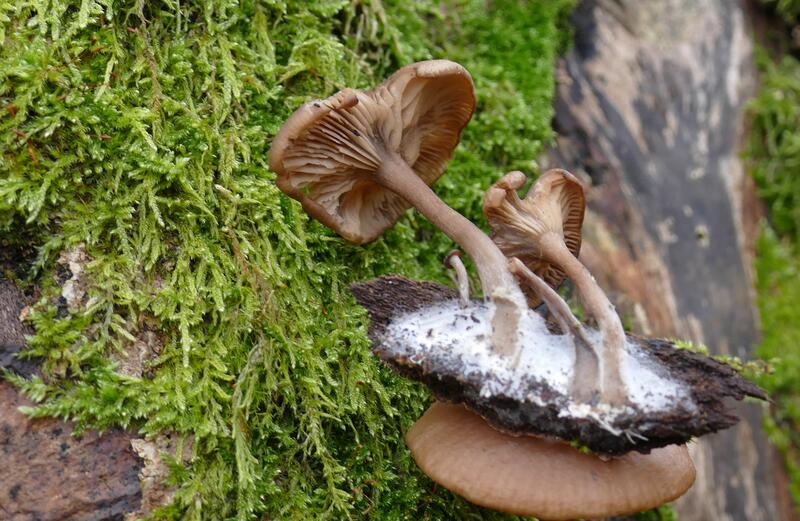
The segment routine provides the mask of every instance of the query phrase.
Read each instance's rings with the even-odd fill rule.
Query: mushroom
[[[459,293],[459,300],[462,307],[467,307],[469,303],[469,282],[465,266],[464,265],[460,258],[460,252],[457,250],[453,250],[447,254],[443,263],[446,268],[452,268],[455,273],[455,279]]]
[[[509,172],[488,190],[484,202],[484,212],[493,231],[493,239],[507,256],[520,258],[532,271],[549,272],[549,265],[554,265],[568,275],[577,287],[587,312],[596,319],[602,335],[600,354],[600,395],[604,402],[618,407],[626,402],[626,389],[619,371],[625,343],[625,334],[620,320],[608,298],[587,269],[573,253],[579,246],[580,234],[585,202],[581,185],[573,175],[563,170],[553,169],[542,175],[533,185],[524,199],[520,199],[516,191],[525,183],[525,175],[520,172]]]
[[[373,240],[394,224],[409,206],[413,206],[459,245],[475,262],[484,293],[495,305],[492,346],[495,351],[510,356],[517,352],[517,323],[525,308],[525,298],[508,269],[505,256],[489,237],[470,221],[444,203],[428,186],[441,175],[459,140],[461,131],[471,117],[475,104],[472,81],[468,72],[459,64],[445,60],[432,60],[412,64],[400,69],[373,91],[345,89],[325,100],[311,102],[299,108],[287,121],[275,137],[269,153],[270,168],[278,174],[277,183],[280,189],[301,202],[306,211],[348,240],[359,244]]]
[[[418,466],[436,482],[476,504],[521,516],[533,516],[545,520],[567,520],[579,518],[602,518],[639,512],[675,499],[687,491],[695,480],[695,470],[685,445],[673,445],[653,450],[648,454],[628,453],[620,457],[604,460],[594,455],[584,453],[563,442],[528,436],[512,436],[493,429],[479,416],[458,405],[435,402],[406,434],[406,441]]]
[[[508,257],[518,257],[532,271],[554,289],[558,288],[566,277],[564,270],[557,265],[543,258],[531,249],[527,237],[523,236],[514,241],[515,245],[520,247],[515,251],[510,251],[503,250]],[[562,221],[564,241],[570,251],[575,257],[579,255],[582,237],[581,231],[584,215],[585,203],[581,189],[566,201],[569,206],[566,213],[569,217]],[[528,178],[520,171],[513,171],[506,174],[493,185],[490,190],[496,188],[506,191],[516,191],[524,185]],[[531,308],[540,305],[542,300],[536,291],[522,287]],[[499,198],[500,190],[494,192]],[[509,244],[513,242],[506,239],[505,243]]]

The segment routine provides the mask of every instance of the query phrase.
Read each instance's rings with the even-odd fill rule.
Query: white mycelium
[[[568,337],[549,332],[543,318],[531,309],[522,317],[519,327],[521,350],[517,365],[511,358],[493,353],[490,346],[491,332],[490,318],[493,314],[493,304],[474,302],[463,309],[456,300],[450,300],[396,317],[386,328],[381,343],[388,352],[405,357],[416,363],[430,363],[435,357],[436,363],[458,368],[464,380],[480,381],[480,392],[482,397],[502,396],[543,405],[548,401],[541,396],[542,388],[531,382],[546,383],[550,388],[565,397],[569,397],[569,387],[576,355]],[[620,370],[631,402],[643,413],[672,410],[678,407],[693,410],[694,406],[688,391],[681,383],[669,377],[653,358],[635,344],[627,341]],[[613,431],[613,419],[623,413],[632,412],[629,407],[614,408],[601,404],[597,406],[574,403],[570,400],[560,415],[578,418],[593,418]],[[598,349],[603,349],[599,331],[587,327],[588,337]]]

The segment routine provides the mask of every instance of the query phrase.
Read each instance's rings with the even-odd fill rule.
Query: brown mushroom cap
[[[269,156],[270,168],[278,174],[277,183],[280,189],[301,202],[306,211],[348,240],[359,244],[373,240],[394,224],[410,205],[407,201],[376,182],[375,173],[387,158],[399,155],[428,186],[441,176],[460,138],[461,132],[474,111],[475,101],[471,76],[461,65],[445,60],[431,60],[404,66],[372,91],[343,90],[327,99],[308,103],[298,109],[287,121],[274,139]]]
[[[436,482],[476,504],[517,515],[532,516],[551,521],[584,518],[600,518],[639,512],[675,499],[687,491],[695,480],[695,469],[685,446],[674,445],[654,450],[649,454],[631,453],[606,461],[578,450],[562,442],[524,436],[516,437],[504,434],[492,428],[479,416],[458,405],[435,402],[406,434],[406,441],[419,467]]]
[[[527,179],[523,173],[516,171],[508,173],[489,188],[484,201],[484,212],[492,229],[492,238],[507,257],[517,257],[533,272],[554,288],[558,288],[565,278],[565,272],[546,258],[541,250],[531,242],[531,234],[548,230],[562,234],[566,246],[575,257],[579,255],[581,243],[581,231],[585,209],[585,199],[582,187],[577,179],[567,171],[559,169],[551,169],[538,178],[523,200],[519,198],[516,191],[524,185]],[[534,292],[524,289],[532,308],[542,302]],[[526,214],[537,216],[536,222],[526,218]]]

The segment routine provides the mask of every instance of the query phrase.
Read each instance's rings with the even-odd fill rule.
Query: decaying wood
[[[714,353],[752,358],[758,339],[751,270],[759,209],[752,182],[740,163],[740,145],[745,128],[745,105],[756,90],[749,25],[754,11],[742,0],[656,0],[644,3],[631,0],[583,0],[573,15],[575,43],[558,68],[555,125],[559,138],[548,165],[569,169],[590,183],[581,257],[635,330],[646,335],[676,337],[707,344]],[[776,508],[776,496],[785,498],[785,491],[776,485],[772,475],[780,469],[761,429],[763,407],[743,403],[737,411],[745,420],[735,427],[704,438],[690,448],[698,470],[697,483],[677,505],[681,521],[774,521],[791,519],[791,514]]]
[[[468,376],[449,360],[415,355],[405,356],[384,348],[382,341],[385,329],[394,317],[458,297],[453,289],[435,283],[414,281],[393,275],[354,285],[350,288],[358,303],[368,310],[370,317],[369,333],[374,353],[403,376],[424,383],[440,400],[463,404],[481,415],[496,428],[514,434],[544,435],[577,442],[596,452],[614,455],[636,450],[645,453],[654,448],[687,442],[691,438],[733,426],[739,419],[725,406],[725,398],[740,400],[747,396],[764,399],[765,395],[757,386],[743,379],[729,366],[698,353],[676,347],[669,341],[630,337],[641,349],[660,363],[670,378],[683,382],[697,407],[695,411],[680,407],[658,414],[635,412],[619,417],[613,424],[613,428],[639,435],[635,437],[611,433],[608,428],[590,419],[576,419],[559,415],[567,400],[545,384],[531,380],[527,387],[540,386],[543,395],[553,396],[544,406],[532,401],[520,402],[505,396],[486,397],[481,395],[481,376],[474,373]]]
[[[20,315],[23,311],[27,303],[24,295],[15,284],[5,279],[0,273],[0,367],[25,375],[32,373],[35,368],[35,364],[29,360],[17,358],[17,354],[25,345],[25,337],[33,332],[20,319]]]

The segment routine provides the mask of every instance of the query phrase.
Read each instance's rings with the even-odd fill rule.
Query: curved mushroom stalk
[[[325,100],[308,103],[295,112],[276,136],[270,150],[270,166],[278,175],[279,188],[302,203],[305,210],[347,239],[360,244],[373,240],[396,222],[411,205],[458,244],[475,262],[484,293],[495,305],[492,346],[496,352],[514,357],[519,351],[517,331],[518,321],[526,308],[524,296],[506,265],[506,258],[494,242],[470,221],[444,203],[429,187],[441,175],[475,106],[472,81],[468,72],[458,64],[445,60],[433,60],[404,66],[373,91],[344,90]]]
[[[590,402],[596,398],[597,390],[601,388],[599,359],[594,346],[587,336],[582,324],[572,313],[567,304],[555,290],[517,258],[513,256],[509,261],[509,268],[511,272],[531,288],[548,307],[561,329],[569,338],[575,350],[576,358],[571,387],[572,395],[577,401]]]
[[[554,266],[562,270],[575,283],[587,312],[597,320],[602,336],[600,372],[600,392],[602,401],[612,405],[623,405],[627,399],[627,393],[621,377],[620,366],[625,347],[625,335],[621,322],[612,305],[593,277],[568,246],[579,238],[585,204],[581,186],[573,176],[564,170],[550,170],[541,176],[532,187],[524,199],[520,199],[516,191],[525,183],[526,177],[520,172],[510,172],[488,190],[484,202],[484,211],[493,231],[493,239],[508,257],[517,257],[533,271],[547,273]]]
[[[457,250],[452,250],[445,258],[443,263],[445,267],[453,269],[455,274],[455,279],[459,293],[459,300],[462,308],[466,308],[469,304],[469,282],[465,266],[464,265],[460,258],[460,252]]]

